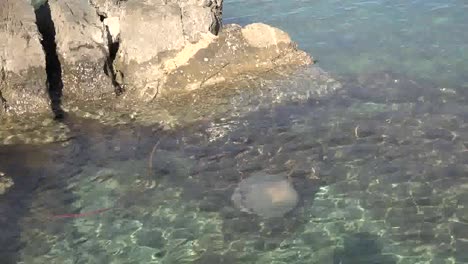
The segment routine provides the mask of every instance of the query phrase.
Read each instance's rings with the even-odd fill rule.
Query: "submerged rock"
[[[4,173],[0,171],[0,195],[4,194],[9,188],[13,186],[13,180],[5,175]]]
[[[231,198],[234,204],[243,211],[256,214],[266,218],[280,217],[295,208],[298,202],[298,195],[296,191],[288,180],[282,176],[259,173],[241,181],[235,190]]]
[[[46,79],[46,71],[45,56],[40,41],[40,36],[35,22],[36,20],[33,7],[27,1],[22,0],[18,1],[0,1],[0,112],[0,116],[6,111],[19,114],[26,113],[47,111],[49,107],[49,100],[47,92]]]

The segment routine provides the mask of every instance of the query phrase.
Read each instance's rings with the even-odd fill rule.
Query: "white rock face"
[[[103,20],[105,26],[106,26],[111,37],[112,42],[114,43],[119,41],[120,33],[120,18],[118,17],[110,17]]]
[[[174,0],[140,1],[90,0],[91,4],[96,11],[103,19],[103,24],[109,35],[112,43],[118,43],[118,51],[112,65],[117,83],[128,91],[124,97],[139,100],[145,100],[153,98],[158,92],[166,75],[178,66],[171,65],[167,67],[167,64],[173,64],[180,60],[180,56],[188,54],[188,50],[193,50],[197,47],[207,47],[203,44],[208,39],[207,34],[216,35],[221,27],[221,16],[222,0]]]
[[[242,35],[251,46],[258,48],[266,48],[270,46],[276,46],[280,43],[292,44],[292,41],[287,33],[281,30],[262,23],[254,23],[245,26],[242,30]]]

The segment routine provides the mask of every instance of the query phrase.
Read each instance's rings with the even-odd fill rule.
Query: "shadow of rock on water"
[[[0,146],[0,169],[13,178],[14,184],[5,195],[0,196],[0,234],[0,258],[2,264],[17,263],[20,256],[17,254],[29,243],[24,228],[25,223],[30,223],[38,229],[45,228],[40,222],[34,221],[31,217],[32,211],[41,210],[35,214],[44,216],[53,212],[47,211],[55,206],[59,206],[58,202],[63,201],[63,197],[57,192],[50,191],[56,188],[60,190],[60,184],[55,179],[62,176],[66,177],[66,173],[61,166],[56,152],[52,149],[58,150],[52,146],[42,147],[24,145]],[[34,251],[43,253],[49,250],[47,243],[35,244]],[[57,231],[61,230],[61,225],[56,225],[52,227]],[[37,208],[41,204],[46,206]],[[44,217],[41,221],[46,221]]]
[[[55,215],[79,213],[73,204],[77,199],[74,188],[70,183],[77,181],[83,167],[93,165],[97,166],[105,164],[110,160],[119,160],[144,156],[150,151],[153,132],[151,129],[124,129],[120,131],[115,127],[111,128],[100,125],[96,122],[77,119],[68,116],[63,121],[71,131],[74,136],[69,140],[65,142],[37,145],[23,145],[17,144],[0,146],[0,171],[11,177],[15,183],[4,195],[0,196],[0,259],[2,264],[17,263],[21,260],[25,263],[45,263],[34,259],[52,254],[54,245],[59,241],[76,238],[77,233],[76,228],[67,221],[57,221],[53,219]],[[141,140],[137,135],[141,132],[146,140]]]
[[[368,233],[357,233],[350,235],[344,239],[344,244],[343,248],[338,249],[335,251],[333,264],[396,264],[397,262],[396,258],[391,255],[383,254],[382,251],[383,246],[378,236]]]

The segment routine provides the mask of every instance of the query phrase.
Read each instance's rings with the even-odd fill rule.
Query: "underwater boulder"
[[[8,189],[14,185],[13,180],[9,177],[5,175],[6,174],[0,171],[0,195],[5,194]]]

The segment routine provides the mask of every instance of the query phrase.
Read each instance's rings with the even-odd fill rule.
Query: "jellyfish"
[[[243,180],[239,183],[232,196],[231,199],[236,207],[245,212],[256,214],[262,217],[267,218],[280,217],[295,208],[298,202],[298,194],[288,179],[280,175],[273,175],[262,173],[257,173]]]

